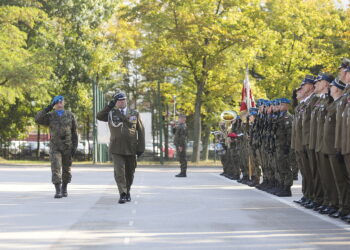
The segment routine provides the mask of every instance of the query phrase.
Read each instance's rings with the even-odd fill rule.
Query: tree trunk
[[[203,143],[202,160],[207,161],[209,157],[208,158],[209,153],[210,135],[210,126],[205,126],[204,130]]]
[[[204,84],[205,83],[201,82],[197,84],[198,88],[197,89],[195,104],[194,121],[194,140],[193,147],[192,162],[199,162],[200,158],[200,149],[201,129],[201,113],[202,99],[202,95],[204,88]]]
[[[89,138],[90,130],[90,121],[89,117],[90,118],[88,114],[87,118],[86,127],[86,139],[88,146],[87,144],[88,150],[88,156],[87,160],[91,160],[90,156],[92,155],[92,149],[90,147],[90,136]]]

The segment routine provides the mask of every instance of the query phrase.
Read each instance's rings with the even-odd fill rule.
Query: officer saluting
[[[126,94],[122,93],[119,93],[114,96],[112,101],[101,111],[97,115],[97,119],[103,121],[108,122],[111,134],[110,141],[109,150],[113,158],[114,166],[114,175],[118,188],[120,196],[119,203],[122,204],[131,201],[130,190],[133,182],[135,169],[137,165],[136,156],[140,157],[143,153],[145,149],[145,140],[144,127],[140,118],[138,111],[127,108]]]
[[[35,120],[38,124],[49,127],[51,136],[50,145],[50,156],[52,176],[52,181],[55,186],[56,192],[54,198],[68,197],[67,186],[71,181],[72,176],[71,173],[72,158],[77,148],[78,142],[77,129],[76,131],[77,125],[73,113],[64,109],[64,96],[56,96],[50,104],[36,115]]]

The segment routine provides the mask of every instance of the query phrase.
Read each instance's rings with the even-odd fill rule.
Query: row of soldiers
[[[350,113],[350,59],[344,59],[339,68],[339,74],[337,79],[328,74],[322,73],[316,77],[308,75],[304,78],[301,84],[293,93],[294,118],[288,111],[292,102],[285,98],[270,101],[260,99],[257,103],[257,107],[250,110],[248,118],[244,121],[238,117],[233,121],[229,133],[222,124],[222,132],[217,134],[217,138],[222,144],[224,148],[221,158],[224,170],[222,175],[257,188],[282,197],[291,196],[291,186],[297,178],[299,169],[302,176],[302,189],[303,197],[295,202],[305,207],[350,223],[350,133],[349,129]],[[261,170],[264,181],[260,184]]]
[[[303,178],[302,183],[303,198],[295,202],[309,209],[313,209],[322,214],[327,214],[331,217],[338,218],[350,223],[350,134],[349,130],[350,110],[350,59],[344,59],[338,69],[338,78],[334,79],[330,75],[322,74],[317,77],[307,76],[304,81],[305,83],[295,90],[296,96],[299,102],[295,109],[293,128],[293,133],[291,145],[295,153],[297,163]]]
[[[295,161],[293,161],[294,153],[290,150],[290,146],[292,127],[292,115],[288,112],[291,101],[285,98],[281,98],[270,101],[261,99],[257,101],[257,108],[251,108],[249,111],[249,116],[243,121],[239,116],[233,121],[225,143],[225,151],[220,155],[224,170],[223,175],[229,178],[250,186],[254,186],[259,189],[281,197],[291,196],[291,187],[293,183],[293,179],[297,178],[297,170]],[[224,133],[220,133],[219,139],[223,143]],[[263,183],[259,182],[263,172]]]

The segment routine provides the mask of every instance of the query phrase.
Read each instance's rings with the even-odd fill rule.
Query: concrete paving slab
[[[87,166],[73,168],[73,181],[69,188],[69,198],[53,199],[54,188],[50,182],[50,169],[46,166],[34,167],[0,166],[0,249],[166,249],[350,249],[350,225],[344,223],[302,208],[291,201],[300,197],[300,181],[295,183],[293,190],[294,197],[279,198],[219,176],[220,168],[193,168],[189,170],[188,178],[174,178],[178,170],[174,168],[138,167],[132,192],[132,202],[124,205],[118,204],[117,189],[113,179],[113,169],[106,166]]]

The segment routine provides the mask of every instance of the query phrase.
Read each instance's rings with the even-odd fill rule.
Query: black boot
[[[126,200],[127,202],[131,202],[131,196],[129,191],[126,195]]]
[[[119,204],[123,204],[127,202],[126,193],[122,193],[120,196],[120,198],[118,202]]]
[[[61,184],[55,184],[55,188],[56,192],[54,198],[62,198],[61,189]]]
[[[62,186],[62,190],[61,191],[62,197],[67,197],[68,195],[67,191],[67,187],[68,183],[63,183]]]
[[[186,172],[186,170],[182,169],[181,168],[181,172],[178,174],[174,176],[176,177],[187,177]]]

